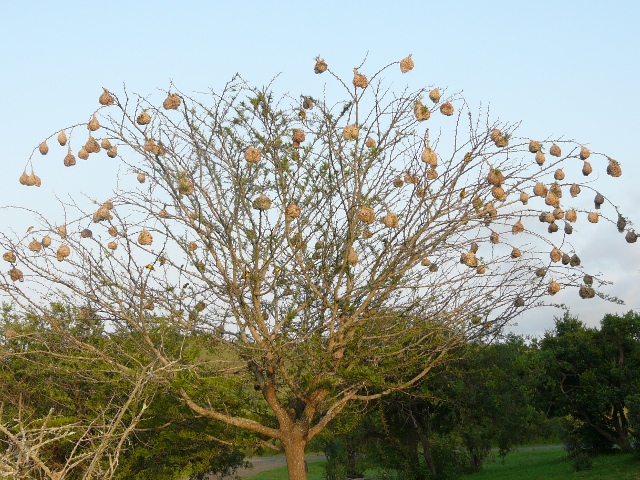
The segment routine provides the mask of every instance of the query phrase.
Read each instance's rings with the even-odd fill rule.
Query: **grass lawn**
[[[640,460],[637,456],[630,454],[615,454],[596,457],[593,461],[593,467],[590,471],[575,472],[572,465],[563,449],[537,449],[535,450],[523,450],[509,454],[505,459],[505,464],[501,463],[499,458],[494,462],[488,462],[480,472],[465,476],[463,480],[543,480],[640,480]],[[282,467],[248,477],[252,480],[282,480],[287,478],[286,468]],[[324,469],[325,461],[320,460],[309,462],[309,472],[307,480],[324,480]]]
[[[462,477],[466,480],[509,480],[513,479],[524,480],[536,480],[540,479],[551,480],[577,479],[584,480],[640,480],[640,458],[631,454],[614,454],[597,457],[593,459],[593,469],[579,472],[574,471],[573,466],[566,453],[563,449],[537,450],[524,450],[511,453],[505,457],[505,464],[501,463],[499,458],[494,462],[487,463],[480,472]]]

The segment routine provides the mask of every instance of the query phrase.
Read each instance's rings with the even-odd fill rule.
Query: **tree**
[[[2,289],[18,307],[48,321],[48,301],[59,298],[96,313],[110,331],[136,331],[145,368],[154,370],[153,378],[170,386],[195,413],[281,441],[285,450],[290,478],[305,479],[303,448],[351,402],[367,402],[416,384],[436,366],[448,360],[447,351],[482,332],[497,329],[524,310],[541,304],[563,286],[579,286],[577,254],[559,251],[579,210],[563,210],[569,183],[561,166],[581,158],[587,175],[592,167],[586,158],[603,157],[611,176],[621,175],[620,163],[567,140],[537,142],[515,137],[515,125],[492,122],[484,110],[475,115],[460,95],[444,95],[434,87],[394,92],[380,80],[398,62],[403,73],[414,67],[410,56],[367,77],[355,69],[352,81],[343,80],[318,58],[314,70],[331,78],[324,95],[320,86],[298,98],[278,97],[271,88],[255,88],[237,76],[220,91],[190,96],[172,87],[160,108],[150,97],[104,91],[92,120],[56,133],[61,144],[90,135],[76,156],[86,159],[102,150],[130,168],[109,200],[95,199],[91,211],[77,202],[66,205],[64,224],[38,217],[41,242],[6,233],[1,240],[12,267],[3,277]],[[179,353],[163,349],[162,337],[169,332],[184,336],[207,335],[212,355],[187,361]],[[212,407],[230,401],[221,387],[244,392],[250,404],[237,409]],[[25,170],[20,182],[37,186],[42,180]],[[613,218],[624,231],[625,220],[609,201]],[[571,193],[594,188],[575,180]],[[596,293],[590,284],[579,288],[584,298]],[[63,163],[71,167],[76,161],[70,147]],[[590,222],[610,219],[594,211],[589,213]],[[48,153],[47,140],[33,152]],[[546,226],[523,225],[539,218]],[[627,232],[627,242],[635,241],[635,232]],[[556,233],[564,217],[564,233]],[[532,188],[540,200],[529,199]]]
[[[550,399],[555,415],[571,415],[578,423],[577,433],[581,447],[596,451],[601,448],[616,445],[626,452],[632,449],[631,440],[639,428],[630,421],[635,413],[628,409],[638,406],[634,402],[640,387],[640,315],[632,311],[623,316],[606,315],[601,322],[600,329],[587,328],[582,322],[568,315],[556,320],[555,330],[546,334],[541,343],[541,351],[545,362]]]

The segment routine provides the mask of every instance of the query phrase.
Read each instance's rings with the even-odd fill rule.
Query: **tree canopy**
[[[16,310],[35,316],[68,341],[109,363],[124,376],[144,370],[152,380],[171,388],[194,413],[279,440],[286,450],[290,478],[304,479],[304,446],[351,402],[373,400],[416,384],[447,359],[449,350],[469,339],[495,331],[525,310],[548,302],[562,288],[575,288],[582,298],[595,297],[600,276],[584,274],[581,260],[568,241],[579,215],[586,232],[594,223],[615,224],[630,244],[637,238],[613,203],[582,178],[597,168],[619,178],[621,163],[571,140],[534,140],[516,135],[516,125],[493,121],[486,110],[473,111],[462,96],[431,86],[412,91],[391,89],[382,78],[398,66],[403,74],[414,68],[409,56],[367,76],[362,64],[345,80],[318,57],[314,72],[329,77],[324,90],[278,97],[271,86],[259,89],[237,75],[221,90],[189,95],[172,86],[161,105],[150,96],[104,90],[90,120],[56,132],[36,148],[19,182],[37,187],[36,156],[49,154],[49,141],[68,147],[63,165],[73,168],[77,158],[91,162],[103,151],[129,171],[115,182],[112,197],[64,203],[64,218],[52,220],[34,212],[38,228],[24,236],[4,232],[0,238],[10,270],[2,273],[0,289]],[[114,360],[109,348],[93,345],[55,321],[50,303],[64,303],[99,324],[106,336],[133,331],[139,353],[130,361]],[[167,348],[165,337],[206,337],[209,354],[191,357],[179,348]],[[238,411],[225,390],[244,391],[250,403]],[[582,208],[567,206],[579,197]],[[71,143],[84,145],[72,153]]]

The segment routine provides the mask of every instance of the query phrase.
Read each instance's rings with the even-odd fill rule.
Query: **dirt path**
[[[252,468],[238,470],[237,474],[239,478],[247,478],[261,472],[271,470],[275,468],[286,466],[286,460],[284,455],[277,455],[279,456],[263,457],[259,457],[247,459],[253,466]],[[327,457],[323,455],[306,455],[305,458],[308,461],[321,460]],[[224,477],[224,480],[233,480],[237,477],[228,476],[230,477]]]

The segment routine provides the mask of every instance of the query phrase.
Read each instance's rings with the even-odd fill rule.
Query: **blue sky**
[[[88,120],[103,86],[118,91],[124,83],[130,92],[149,93],[168,88],[171,80],[185,92],[221,87],[237,71],[254,84],[265,84],[278,73],[278,88],[295,94],[321,88],[322,77],[310,75],[316,55],[321,55],[337,71],[348,75],[365,58],[373,70],[412,53],[417,68],[404,80],[415,86],[434,84],[464,93],[470,104],[490,104],[492,114],[504,121],[523,121],[519,134],[536,138],[565,135],[621,161],[624,174],[616,183],[605,177],[603,189],[640,226],[640,200],[638,154],[640,51],[640,1],[545,1],[531,2],[503,1],[287,2],[269,1],[222,2],[186,1],[91,2],[83,1],[60,1],[2,2],[0,8],[0,56],[3,64],[0,86],[4,116],[0,122],[1,160],[5,177],[0,205],[18,204],[39,209],[56,195],[87,192],[97,173],[87,163],[67,172],[52,154],[36,160],[36,169],[45,183],[38,192],[21,186],[16,182],[31,152],[44,138],[63,126]],[[599,300],[580,302],[575,292],[558,294],[558,301],[567,302],[582,320],[595,326],[604,313],[640,309],[640,245],[628,246],[612,227],[582,245],[582,257],[616,283],[606,291],[627,300],[622,308]],[[520,320],[516,332],[538,334],[552,326],[553,310],[534,313]],[[21,230],[24,219],[0,210],[0,223]]]

